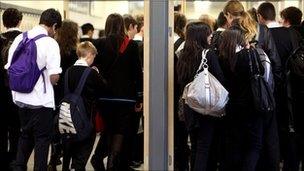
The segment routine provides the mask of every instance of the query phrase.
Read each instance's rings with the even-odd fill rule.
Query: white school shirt
[[[51,75],[59,74],[63,71],[60,66],[60,52],[58,43],[54,39],[50,37],[44,37],[35,41],[37,48],[37,64],[39,69],[46,68],[43,73],[45,77],[45,84],[41,75],[38,80],[32,92],[30,93],[21,93],[12,91],[12,95],[14,103],[21,107],[37,108],[40,107],[52,108],[55,109],[54,91],[50,79]],[[9,68],[12,60],[12,56],[16,48],[23,38],[22,33],[16,37],[11,46],[9,50],[8,58],[8,62],[5,66],[5,70]],[[41,26],[35,26],[32,30],[28,31],[28,37],[33,38],[40,34],[48,35],[47,30]],[[44,83],[46,87],[46,92],[44,92]]]

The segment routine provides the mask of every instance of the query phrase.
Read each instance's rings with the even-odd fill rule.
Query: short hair
[[[87,53],[91,53],[95,55],[97,54],[97,50],[95,46],[89,41],[83,41],[85,42],[81,42],[77,47],[77,48],[76,52],[78,57],[81,58],[81,57],[85,57],[89,54]]]
[[[269,2],[265,2],[263,3],[258,7],[257,12],[259,14],[263,17],[263,19],[272,21],[275,20],[276,15],[275,8],[273,4]]]
[[[254,21],[258,22],[257,14],[257,10],[254,8],[252,8],[247,11],[250,15]]]
[[[124,16],[123,14],[123,17],[125,28],[128,32],[129,28],[129,27],[131,24],[134,28],[135,25],[137,25],[137,23],[135,19],[130,15],[129,14],[125,14]]]
[[[90,31],[94,31],[94,28],[92,24],[90,23],[86,23],[81,26],[82,34],[85,35]]]
[[[185,39],[185,35],[184,30],[187,23],[187,20],[185,15],[181,13],[175,12],[174,13],[174,32],[178,35],[183,39]]]
[[[137,23],[138,27],[137,28],[137,32],[139,33],[141,29],[144,25],[144,15],[140,14],[139,14],[135,16],[135,19]]]
[[[40,20],[39,24],[43,24],[47,26],[47,27],[51,27],[55,24],[56,24],[55,29],[57,29],[61,27],[62,23],[62,18],[60,13],[56,10],[52,8],[48,9],[42,12],[40,19]]]
[[[9,8],[5,10],[2,17],[3,25],[7,28],[9,28],[16,27],[21,20],[22,20],[23,16],[21,12],[17,9],[13,8]]]
[[[288,21],[290,24],[291,25],[300,25],[301,23],[302,18],[302,14],[301,10],[297,8],[292,6],[292,7],[285,8],[285,9],[281,11],[280,15],[283,19]]]
[[[220,12],[216,21],[217,27],[223,27],[226,23],[227,25],[227,20],[224,14],[224,12]]]

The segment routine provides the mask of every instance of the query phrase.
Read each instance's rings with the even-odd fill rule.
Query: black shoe
[[[104,166],[102,162],[104,161],[100,160],[102,159],[98,160],[95,155],[93,155],[90,162],[94,169],[94,171],[105,171],[105,170]]]

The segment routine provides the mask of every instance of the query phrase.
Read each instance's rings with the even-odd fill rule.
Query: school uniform
[[[40,70],[45,67],[47,68],[41,73],[45,76],[45,81],[43,81],[43,77],[40,76],[32,92],[30,93],[21,93],[12,91],[13,102],[19,107],[19,114],[21,126],[21,136],[20,134],[18,149],[16,163],[16,168],[21,170],[26,169],[28,160],[33,149],[35,149],[35,159],[34,168],[38,170],[47,170],[47,159],[53,124],[53,111],[55,108],[54,94],[53,87],[49,76],[61,73],[60,62],[60,53],[58,44],[52,37],[44,37],[35,41],[37,48],[37,64]],[[9,51],[8,62],[5,66],[6,70],[9,68],[11,63],[13,54],[19,43],[23,39],[23,35],[18,35],[15,39],[11,46]],[[35,26],[32,30],[28,31],[28,37],[33,38],[41,34],[48,35],[47,30],[41,26]]]
[[[10,162],[16,159],[18,140],[20,132],[20,128],[18,112],[15,105],[12,100],[11,92],[8,86],[7,81],[7,73],[4,69],[5,62],[7,62],[7,56],[1,56],[1,53],[0,54],[0,63],[1,61],[0,68],[1,66],[0,72],[1,76],[0,81],[1,87],[1,93],[2,99],[0,100],[2,112],[3,116],[0,122],[0,142],[4,142],[0,144],[0,164],[4,167],[8,167]],[[22,33],[19,28],[9,28],[6,32],[1,34],[0,45],[0,53],[4,47],[6,43],[15,39],[18,35]],[[9,150],[7,149],[9,145]]]
[[[93,129],[89,137],[82,141],[78,142],[65,141],[63,145],[63,154],[64,152],[63,161],[63,170],[69,170],[70,161],[72,159],[71,168],[77,170],[75,171],[80,171],[85,170],[85,167],[88,160],[92,151],[96,135]],[[91,70],[86,80],[81,96],[83,98],[84,104],[88,118],[93,121],[93,117],[95,116],[93,112],[96,106],[95,104],[96,100],[100,95],[104,93],[105,89],[105,83],[99,75],[95,70],[91,69]],[[85,60],[80,59],[75,62],[74,66],[70,67],[66,72],[68,72],[68,87],[70,92],[74,92],[80,80],[81,76],[85,69],[89,67]]]
[[[106,126],[105,133],[109,142],[109,155],[107,167],[110,169],[126,170],[128,167],[128,162],[127,153],[132,148],[126,149],[132,131],[130,125],[132,119],[132,115],[134,115],[134,108],[136,103],[142,102],[143,74],[142,69],[138,55],[138,46],[136,42],[125,37],[121,44],[117,44],[117,37],[113,36],[109,36],[96,41],[96,47],[98,51],[95,62],[101,73],[107,81],[109,89],[108,95],[103,98],[101,106],[103,116]]]

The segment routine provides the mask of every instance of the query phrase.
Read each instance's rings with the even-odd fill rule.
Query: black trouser
[[[221,169],[225,171],[230,171],[234,170],[241,171],[255,171],[260,155],[263,139],[263,124],[264,118],[260,115],[252,113],[252,109],[248,108],[240,109],[242,108],[238,106],[234,106],[234,110],[227,110],[227,115],[225,118],[225,126],[224,130],[225,132],[224,153],[224,157]]]
[[[82,141],[78,142],[71,142],[69,141],[63,142],[63,163],[62,170],[65,171],[69,171],[70,161],[72,160],[71,168],[74,169],[76,170],[74,171],[84,171],[86,170],[85,167],[90,156],[95,140],[96,134],[95,132],[91,132],[93,133],[86,139]]]
[[[188,137],[188,133],[186,129],[185,123],[184,121],[180,121],[175,115],[174,122],[175,120],[174,127],[174,170],[179,171],[185,171],[189,170],[189,156]]]
[[[130,122],[130,148],[128,148],[128,152],[129,156],[128,155],[129,162],[134,161],[140,161],[140,160],[141,152],[143,156],[143,145],[141,145],[140,136],[139,138],[138,131],[139,127],[140,119],[141,118],[143,113],[141,112],[135,112],[131,115]]]
[[[208,167],[210,167],[210,159],[209,157],[210,153],[211,145],[213,141],[215,129],[215,125],[216,121],[215,118],[214,118],[207,116],[202,116],[200,117],[199,118],[199,127],[194,133],[194,137],[196,138],[192,138],[192,144],[195,154],[194,166],[193,170],[196,171],[205,171],[209,170]]]
[[[104,165],[103,160],[108,154],[108,149],[107,142],[108,142],[106,138],[108,137],[104,136],[104,132],[101,132],[100,135],[100,139],[99,137],[98,143],[95,150],[91,160],[91,162],[93,166],[95,171],[103,171],[105,170],[105,166]]]
[[[19,140],[17,156],[16,163],[16,170],[26,170],[28,160],[34,148],[35,153],[34,164],[34,170],[41,171],[47,171],[47,162],[49,147],[51,139],[51,135],[53,126],[53,109],[42,107],[44,108],[33,109],[23,108],[19,108],[19,114],[21,126],[21,134]]]
[[[270,114],[265,116],[264,128],[263,143],[260,160],[259,159],[257,170],[260,171],[279,171],[280,153],[279,139],[278,135],[277,124],[276,115],[274,114]]]
[[[20,123],[19,119],[17,106],[11,101],[11,97],[7,99],[4,100],[9,100],[5,102],[1,102],[1,113],[3,117],[1,118],[0,125],[0,165],[2,168],[6,168],[8,170],[9,165],[12,161],[16,159],[17,149],[19,136],[20,134]]]

